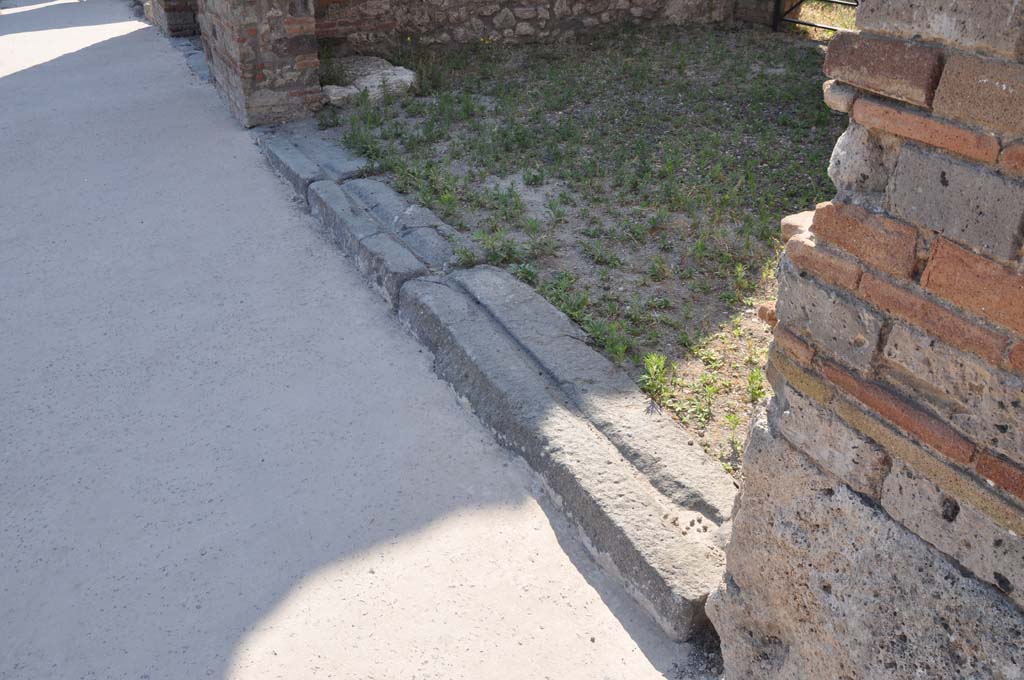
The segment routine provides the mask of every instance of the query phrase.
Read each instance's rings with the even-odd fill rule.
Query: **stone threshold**
[[[423,206],[412,204],[379,179],[363,177],[368,162],[346,151],[310,120],[254,130],[257,143],[270,164],[294,189],[304,206],[317,218],[324,236],[353,260],[362,275],[393,309],[404,326],[434,354],[434,371],[451,385],[502,444],[524,456],[598,563],[613,575],[673,640],[686,640],[708,624],[703,608],[708,595],[721,582],[736,486],[731,477],[696,445],[693,437],[649,400],[623,371],[587,344],[587,334],[540,295],[506,271],[488,265],[458,268],[453,244],[472,248],[470,241]]]

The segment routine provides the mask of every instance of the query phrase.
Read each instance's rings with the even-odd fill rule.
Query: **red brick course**
[[[852,115],[856,122],[866,127],[886,132],[947,150],[970,159],[990,164],[996,163],[1000,152],[1000,141],[992,134],[978,132],[932,117],[924,113],[860,97],[854,104]]]
[[[829,45],[824,67],[825,73],[830,77],[863,89],[916,105],[926,107],[930,106],[942,72],[943,64],[943,52],[939,48],[900,41],[847,32],[839,32]]]
[[[816,353],[814,349],[790,331],[780,325],[775,325],[773,332],[773,336],[777,346],[783,350],[794,360],[799,364],[805,367],[810,367]]]
[[[809,230],[813,219],[814,211],[810,210],[783,217],[780,223],[782,240],[784,243],[797,234]]]
[[[994,261],[975,254],[942,238],[935,246],[921,280],[921,285],[935,294],[952,302],[958,306],[1020,334],[1024,334],[1024,276]]]
[[[1007,366],[1010,370],[1024,376],[1024,343],[1016,343],[1010,350],[1008,354]]]
[[[757,317],[773,328],[778,322],[776,311],[776,306],[774,301],[762,304],[757,307]]]
[[[977,462],[976,469],[980,475],[991,482],[997,487],[1011,494],[1019,499],[1024,500],[1024,470],[1010,463],[986,453],[982,453]]]
[[[875,268],[901,278],[909,278],[913,273],[916,261],[917,228],[883,216],[871,214],[862,208],[846,204],[829,202],[818,205],[811,231],[821,240],[834,244],[843,250],[854,255]]]
[[[864,269],[855,261],[837,256],[820,249],[809,235],[802,233],[795,236],[788,241],[785,252],[789,259],[797,268],[811,272],[819,279],[830,284],[856,291]]]
[[[866,382],[829,361],[822,364],[822,372],[826,378],[879,415],[954,462],[967,466],[973,461],[977,452],[976,446],[963,437],[944,422],[916,408],[909,402],[871,383]]]
[[[882,278],[868,272],[861,278],[860,291],[861,297],[892,315],[914,324],[934,336],[957,348],[978,355],[996,366],[1000,363],[1007,344],[1006,338],[977,324],[966,318],[952,312],[908,289],[895,286]]]
[[[1024,176],[1024,141],[1020,141],[1007,145],[1003,150],[999,159],[999,166],[1002,171],[1009,174]]]

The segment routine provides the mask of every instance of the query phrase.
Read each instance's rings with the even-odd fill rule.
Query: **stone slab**
[[[379,292],[392,307],[397,309],[400,289],[405,282],[418,277],[426,276],[429,272],[425,265],[407,248],[390,234],[378,233],[361,240],[353,255],[358,268],[365,276],[373,288]]]
[[[325,175],[318,164],[309,158],[289,140],[273,133],[265,133],[257,136],[259,144],[270,164],[282,177],[292,185],[297,195],[305,202],[309,185],[316,181],[325,179]]]
[[[503,270],[488,265],[455,272],[451,277],[483,306],[506,331],[520,343],[566,393],[574,404],[651,482],[659,491],[679,506],[700,512],[717,526],[730,518],[737,488],[732,478],[695,443],[695,437],[655,405],[622,370],[587,344],[587,336],[578,326],[531,288]]]
[[[342,185],[345,190],[364,205],[387,229],[394,232],[421,227],[437,227],[444,224],[431,210],[418,205],[411,205],[404,197],[382,181],[370,178],[350,180]]]
[[[959,161],[943,154],[926,151],[909,143],[903,147],[886,198],[888,213],[918,226],[933,230],[982,254],[1004,260],[1015,260],[1020,246],[1021,229],[1024,224],[1024,185],[977,165]]]
[[[380,224],[371,216],[333,181],[319,181],[310,186],[309,200],[312,213],[320,220],[329,236],[343,251],[352,256],[359,270],[369,282],[393,307],[397,307],[399,292],[403,284],[410,279],[427,275],[429,270],[420,259],[392,234],[383,231]]]
[[[454,250],[445,237],[439,234],[437,230],[427,227],[418,227],[401,232],[399,238],[415,255],[429,266],[433,271],[442,271],[451,267],[455,259]]]
[[[381,225],[358,204],[334,181],[326,180],[311,183],[308,194],[308,200],[312,214],[319,219],[330,238],[345,252],[352,253],[357,248],[358,242],[381,231]]]
[[[700,514],[673,507],[621,455],[615,446],[579,414],[559,387],[546,377],[542,369],[472,297],[439,279],[423,278],[406,283],[400,294],[399,318],[435,355],[435,371],[450,383],[505,445],[519,452],[540,473],[553,496],[576,526],[596,559],[613,573],[674,639],[686,639],[704,624],[703,605],[707,593],[721,577],[723,565],[717,534]]]
[[[308,135],[292,135],[291,139],[296,146],[312,160],[318,164],[327,178],[340,182],[356,177],[366,169],[367,163],[366,159],[355,155],[335,142],[322,139],[318,136]]]

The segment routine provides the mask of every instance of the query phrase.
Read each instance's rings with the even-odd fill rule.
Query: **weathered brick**
[[[834,244],[872,266],[894,276],[909,278],[913,273],[916,261],[917,228],[879,215],[872,214],[860,207],[847,204],[830,202],[819,205],[815,213],[812,231],[819,240]]]
[[[974,355],[960,351],[906,324],[896,322],[888,334],[882,353],[881,376],[891,384],[898,385],[913,398],[923,402],[972,441],[994,448],[1012,459],[1024,464],[1024,380],[991,365]]]
[[[1013,175],[1024,176],[1024,140],[1009,144],[1005,147],[1002,152],[999,159],[999,166],[1002,171]]]
[[[939,115],[990,128],[998,132],[1014,135],[1024,134],[1024,64],[1011,63],[964,54],[957,54],[951,57],[944,70],[934,100],[934,110]]]
[[[839,257],[818,247],[813,238],[807,233],[802,232],[791,239],[787,244],[785,252],[791,262],[800,270],[810,272],[823,281],[832,285],[843,287],[850,290],[856,290],[863,270],[857,262],[846,258]]]
[[[1024,276],[998,263],[970,252],[943,239],[934,248],[921,280],[923,287],[963,308],[1020,334],[1024,334]]]
[[[832,363],[823,363],[822,370],[825,377],[880,416],[954,462],[965,465],[972,463],[976,453],[976,447],[945,423],[917,408],[907,401],[874,384],[864,381]]]
[[[822,467],[838,477],[856,491],[877,499],[881,493],[882,483],[889,469],[889,458],[881,448],[845,424],[837,417],[794,389],[788,383],[783,385],[781,393],[776,391],[783,406],[778,421],[780,431],[787,440],[814,460]]]
[[[809,231],[814,215],[814,210],[809,210],[783,217],[780,223],[782,242],[786,242],[795,235],[799,233]]]
[[[937,85],[942,72],[943,54],[939,48],[848,32],[839,32],[830,43],[824,67],[825,73],[830,77],[866,90],[920,106],[930,106]]]
[[[946,463],[924,449],[883,421],[847,400],[837,397],[831,401],[831,407],[843,421],[878,443],[893,457],[904,461],[933,482],[947,495],[970,504],[993,519],[999,526],[1024,536],[1024,515],[1017,506],[1005,500],[999,495],[990,491],[973,477],[964,473],[963,469]]]
[[[1016,343],[1010,350],[1008,354],[1007,366],[1010,370],[1024,376],[1024,343]]]
[[[1019,499],[1024,500],[1024,470],[1017,466],[994,456],[986,452],[979,457],[976,467],[979,474],[992,483],[998,488],[1011,494]]]
[[[776,324],[773,330],[773,335],[776,345],[783,350],[794,360],[799,364],[805,366],[810,366],[816,352],[809,345],[792,333],[783,327]]]
[[[902,150],[895,174],[888,190],[887,207],[890,214],[913,224],[934,230],[949,238],[987,255],[1006,260],[1015,260],[1020,244],[1020,234],[1024,218],[1024,185],[977,165],[965,163],[942,154],[927,152],[907,144]]]
[[[1024,606],[1024,539],[994,522],[988,515],[963,498],[950,496],[932,481],[903,461],[895,460],[882,488],[881,505],[892,517],[935,547],[953,558],[980,578],[1000,588],[1019,604]]]
[[[858,29],[901,37],[944,42],[965,50],[988,51],[1016,59],[1024,55],[1024,6],[1017,0],[945,0],[941,2],[916,2],[885,0],[860,0],[856,18]]]
[[[824,101],[829,108],[841,113],[849,113],[858,95],[858,91],[854,88],[850,86],[833,79],[823,82],[823,97]]]
[[[1007,343],[1005,337],[989,330],[925,298],[911,290],[893,285],[884,279],[868,272],[861,279],[860,294],[868,301],[894,316],[907,321],[958,348],[978,355],[994,364],[999,364]]]
[[[947,150],[970,159],[992,164],[997,161],[1000,151],[999,139],[992,134],[978,132],[932,117],[925,113],[861,97],[853,106],[853,120],[870,129],[880,130]]]
[[[775,307],[775,302],[774,301],[767,303],[763,303],[757,307],[757,317],[770,326],[774,327],[778,322]]]
[[[780,288],[776,309],[780,323],[805,340],[816,349],[824,352],[850,366],[863,370],[870,366],[883,320],[881,316],[857,301],[843,296],[798,272],[785,257],[779,269]]]

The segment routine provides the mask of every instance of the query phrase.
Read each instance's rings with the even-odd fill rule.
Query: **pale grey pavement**
[[[39,680],[50,678],[657,678],[682,655],[588,559],[541,497],[533,477],[491,437],[431,372],[429,359],[361,282],[348,261],[321,239],[213,90],[188,73],[181,54],[117,0],[28,4],[0,10],[0,678]]]

